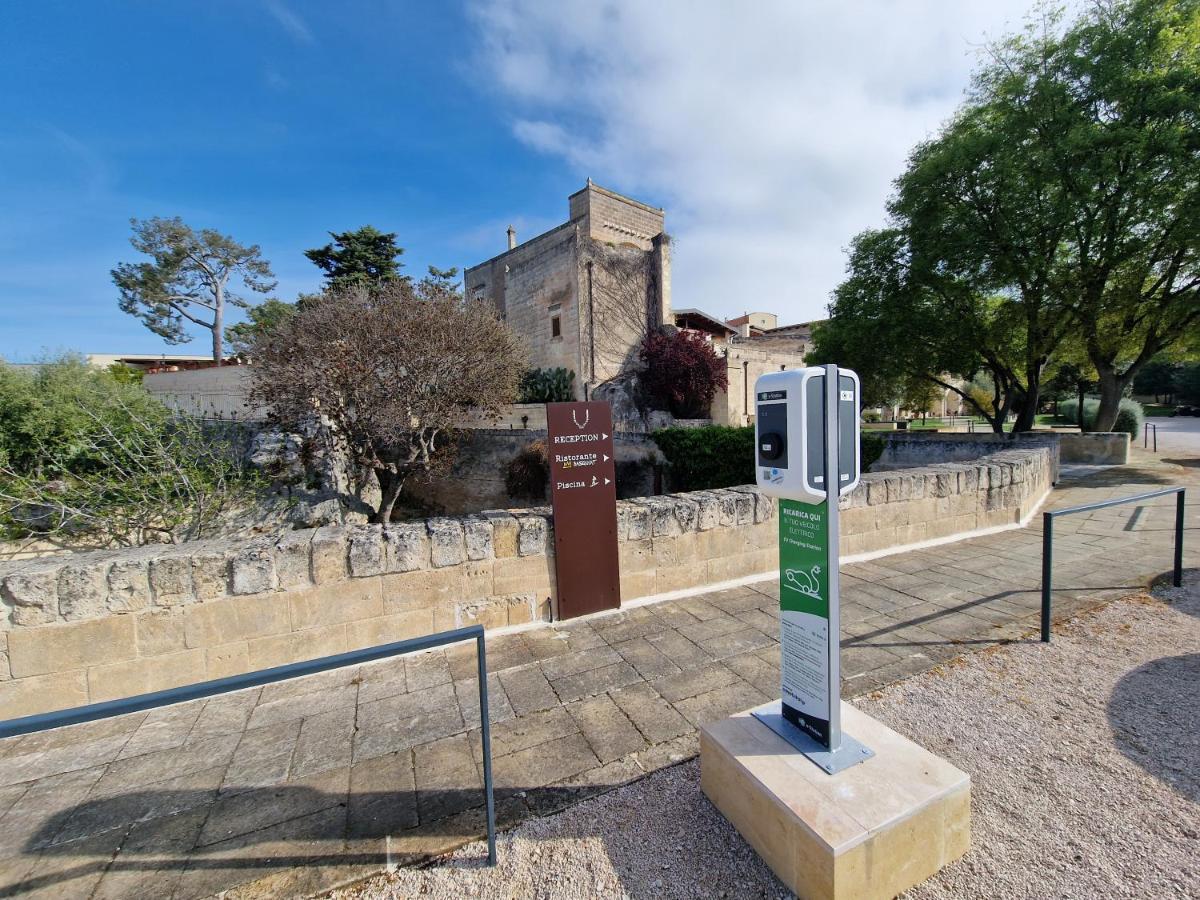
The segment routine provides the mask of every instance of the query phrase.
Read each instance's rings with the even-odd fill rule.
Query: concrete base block
[[[831,898],[890,898],[925,880],[968,851],[970,842],[970,776],[849,705],[842,703],[842,728],[875,752],[874,758],[829,776],[746,711],[700,729],[702,790],[788,887],[804,900]]]

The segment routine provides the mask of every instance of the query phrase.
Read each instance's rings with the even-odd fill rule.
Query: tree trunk
[[[390,521],[394,507],[404,483],[404,478],[385,469],[377,468],[375,471],[381,488],[381,497],[378,510],[370,519],[373,524],[385,524]]]
[[[215,366],[220,367],[223,361],[223,290],[219,284],[214,293],[214,309],[212,331],[212,346],[213,358]]]
[[[1014,435],[1020,433],[1031,431],[1035,423],[1040,392],[1040,384],[1036,378],[1030,378],[1027,391],[1023,395],[1018,410],[1017,417],[1012,431]]]
[[[1111,432],[1114,428],[1118,413],[1121,398],[1128,381],[1128,376],[1120,376],[1113,367],[1098,367],[1100,398],[1099,405],[1092,430],[1096,432]]]

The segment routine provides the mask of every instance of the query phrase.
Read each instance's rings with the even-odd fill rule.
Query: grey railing
[[[1177,498],[1176,505],[1173,585],[1182,586],[1184,516],[1185,506],[1185,487],[1172,487],[1116,499],[1045,512],[1043,518],[1042,578],[1041,599],[1041,641],[1050,642],[1053,553],[1053,523],[1056,518],[1175,494]]]
[[[482,749],[487,820],[488,865],[496,864],[495,819],[486,670],[484,626],[474,625],[466,627],[306,661],[140,695],[53,712],[0,721],[0,738],[19,736],[65,726],[103,719],[264,685],[344,667],[439,647],[472,639],[476,641],[478,672]]]
[[[1150,434],[1153,433],[1153,452],[1157,452],[1157,423],[1146,422],[1144,425],[1144,449],[1148,449],[1150,441]]]

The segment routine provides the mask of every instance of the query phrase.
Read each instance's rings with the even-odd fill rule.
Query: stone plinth
[[[785,884],[804,900],[831,898],[890,898],[925,880],[970,849],[970,776],[849,705],[842,703],[842,728],[875,751],[874,758],[829,776],[746,711],[700,729],[702,789]]]

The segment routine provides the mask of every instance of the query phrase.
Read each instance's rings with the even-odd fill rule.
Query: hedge
[[[1141,403],[1124,397],[1120,402],[1118,414],[1113,428],[1114,432],[1127,432],[1136,440],[1140,435],[1144,420],[1144,410]],[[1069,399],[1059,403],[1058,407],[1060,419],[1072,424],[1078,423],[1078,399]],[[1099,405],[1099,399],[1087,398],[1084,402],[1084,430],[1090,430],[1094,425]]]
[[[703,490],[755,483],[755,427],[706,426],[698,428],[668,428],[653,433],[652,437],[669,464],[673,489],[679,491]],[[865,472],[882,454],[885,443],[882,437],[871,434],[862,434],[860,446],[862,468]]]

